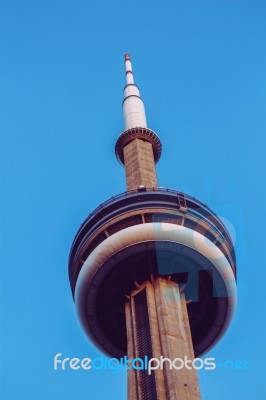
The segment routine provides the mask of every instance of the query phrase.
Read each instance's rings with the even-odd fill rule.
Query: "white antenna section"
[[[126,79],[126,85],[124,90],[124,94],[125,98],[123,102],[123,107],[125,130],[132,128],[139,127],[147,128],[147,125],[144,104],[140,96],[139,88],[134,84],[134,80],[131,60],[129,54],[125,54]]]

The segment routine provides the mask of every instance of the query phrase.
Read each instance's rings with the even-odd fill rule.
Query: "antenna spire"
[[[124,90],[124,97],[123,106],[124,120],[125,130],[132,128],[139,127],[146,128],[147,126],[145,110],[144,104],[142,99],[141,99],[139,90],[137,86],[134,82],[133,72],[132,67],[131,59],[129,54],[125,54],[126,83]]]
[[[125,165],[127,186],[128,191],[138,188],[154,188],[158,187],[155,164],[160,158],[162,146],[159,137],[151,129],[147,128],[146,118],[144,104],[139,91],[138,87],[134,82],[131,60],[129,54],[125,54],[126,84],[124,90],[123,111],[125,128],[116,141],[115,150],[116,155],[119,161]]]
[[[125,54],[125,59],[126,75],[126,80],[127,84],[134,84],[134,79],[133,75],[131,59],[129,54]]]

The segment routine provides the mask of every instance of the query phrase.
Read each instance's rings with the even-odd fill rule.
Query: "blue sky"
[[[264,225],[263,205],[265,196],[266,60],[266,3],[262,0],[173,1],[130,0],[98,1],[2,1],[0,5],[0,66],[1,198],[1,393],[4,400],[53,400],[58,398],[71,399],[126,399],[126,375],[124,371],[114,376],[110,371],[53,371],[53,356],[60,352],[67,357],[96,357],[101,355],[88,340],[79,325],[70,291],[67,273],[68,253],[74,236],[81,223],[92,210],[110,197],[125,190],[124,171],[114,157],[114,142],[123,129],[121,103],[124,84],[123,53],[131,53],[136,80],[145,102],[149,127],[159,133],[163,146],[163,155],[157,167],[160,186],[182,190],[205,202],[231,225],[236,233],[239,296],[236,315],[226,336],[208,355],[216,358],[217,362],[244,360],[248,362],[249,370],[218,369],[200,373],[202,400],[261,398],[263,388],[265,345],[265,298]]]

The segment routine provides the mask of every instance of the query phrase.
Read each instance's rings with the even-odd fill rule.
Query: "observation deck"
[[[176,283],[186,296],[188,313],[195,356],[199,356],[212,347],[225,331],[230,321],[235,304],[235,289],[236,263],[233,243],[225,226],[213,211],[197,199],[181,192],[165,188],[148,188],[140,186],[138,189],[112,197],[93,211],[81,226],[73,241],[69,259],[69,276],[73,295],[82,324],[89,337],[106,353],[115,357],[123,357],[127,351],[126,329],[124,308],[129,294],[147,280],[151,281],[161,275]]]

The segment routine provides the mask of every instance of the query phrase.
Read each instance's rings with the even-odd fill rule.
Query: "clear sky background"
[[[67,272],[68,254],[74,235],[87,215],[102,202],[125,190],[124,171],[114,157],[114,142],[123,129],[121,102],[125,81],[123,56],[127,51],[131,54],[136,81],[145,102],[149,127],[158,133],[163,144],[162,157],[157,167],[160,186],[181,190],[200,199],[226,220],[236,241],[238,268],[238,306],[233,322],[224,338],[208,355],[218,362],[244,360],[248,362],[249,370],[218,369],[200,373],[202,400],[262,399],[265,386],[265,198],[266,58],[266,2],[262,0],[176,0],[160,1],[142,0],[84,1],[0,0],[0,53],[1,209],[1,392],[3,400],[106,399],[126,399],[126,372],[114,375],[109,371],[53,371],[53,356],[60,352],[67,357],[96,357],[102,355],[88,340],[79,325],[71,295]]]

